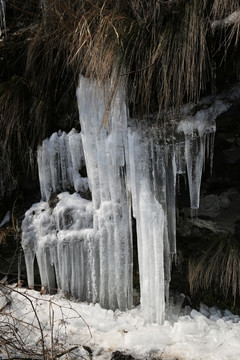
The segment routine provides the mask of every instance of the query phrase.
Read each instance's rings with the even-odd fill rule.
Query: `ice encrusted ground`
[[[240,356],[240,323],[235,323],[228,321],[219,320],[215,322],[208,319],[202,315],[198,315],[193,319],[189,316],[180,316],[176,322],[165,321],[163,325],[145,323],[140,307],[124,312],[103,309],[97,304],[78,303],[66,299],[59,294],[53,296],[40,294],[33,290],[19,289],[11,294],[12,300],[11,305],[5,307],[4,312],[0,313],[0,322],[2,329],[9,314],[13,317],[24,320],[24,326],[18,325],[18,336],[22,332],[21,338],[25,338],[25,344],[39,344],[40,334],[38,330],[25,325],[28,323],[37,325],[30,303],[22,294],[28,295],[37,311],[43,330],[46,347],[51,344],[51,333],[52,333],[55,347],[58,342],[65,350],[79,344],[79,348],[66,355],[60,358],[80,358],[89,359],[89,354],[81,345],[88,346],[92,351],[92,360],[106,360],[111,358],[111,353],[118,350],[131,355],[138,359],[154,359],[221,360],[237,360]],[[50,318],[54,319],[52,331],[49,323]]]

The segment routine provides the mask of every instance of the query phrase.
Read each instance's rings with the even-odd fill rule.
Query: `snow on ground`
[[[131,355],[138,359],[148,359],[153,358],[157,359],[218,360],[236,360],[240,358],[240,323],[234,323],[230,321],[225,322],[221,319],[216,322],[212,321],[201,315],[197,316],[193,319],[188,316],[181,316],[175,324],[167,321],[162,325],[144,323],[143,315],[139,306],[127,312],[114,311],[102,309],[98,304],[94,305],[85,303],[79,303],[68,300],[59,294],[53,296],[47,295],[40,295],[37,291],[14,288],[11,294],[12,300],[10,305],[6,305],[0,314],[0,331],[3,331],[4,327],[12,321],[17,329],[17,334],[22,333],[25,346],[34,346],[41,343],[37,320],[32,308],[35,308],[41,324],[45,347],[51,347],[51,341],[54,342],[54,347],[59,347],[59,353],[63,353],[63,349],[65,350],[79,345],[79,349],[73,351],[69,354],[60,358],[80,358],[89,359],[89,353],[80,346],[90,347],[93,353],[92,360],[106,360],[111,358],[111,353],[118,350]],[[20,319],[24,322],[20,326],[16,319]]]

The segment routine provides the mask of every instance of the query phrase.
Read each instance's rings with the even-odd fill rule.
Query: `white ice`
[[[82,178],[78,171],[84,166],[84,158],[81,140],[81,134],[74,129],[69,133],[61,132],[55,133],[48,139],[44,140],[42,145],[38,149],[38,162],[39,176],[42,199],[44,200],[48,200],[52,192],[58,192],[66,190],[72,187],[74,188],[76,192],[88,190],[88,181],[86,178]]]
[[[140,307],[124,312],[103,309],[97,304],[77,303],[67,300],[59,295],[52,296],[44,295],[40,296],[37,291],[12,288],[20,292],[11,294],[11,305],[5,308],[4,312],[0,313],[1,332],[12,323],[16,323],[16,319],[25,320],[17,324],[18,330],[17,335],[29,349],[34,348],[38,353],[42,351],[40,332],[30,302],[20,294],[28,295],[37,313],[43,329],[43,335],[46,349],[51,349],[51,338],[53,339],[54,349],[67,350],[76,345],[76,350],[62,357],[63,360],[70,358],[75,359],[83,357],[88,360],[89,356],[83,349],[82,345],[90,347],[92,351],[92,360],[110,360],[112,352],[117,350],[133,356],[137,359],[143,359],[160,358],[164,360],[171,360],[175,359],[184,360],[237,360],[240,353],[240,342],[239,338],[240,328],[240,323],[235,323],[230,320],[225,322],[221,319],[212,321],[196,311],[192,316],[180,316],[177,322],[164,321],[163,325],[151,324],[146,324],[143,319],[143,315]],[[18,354],[11,352],[12,357],[21,355],[18,350]]]
[[[92,227],[93,222],[92,217],[92,203],[75,193],[71,195],[66,192],[58,196],[59,201],[54,209],[50,209],[48,202],[41,202],[32,206],[26,213],[22,225],[22,246],[24,251],[28,280],[28,284],[30,288],[34,288],[34,260],[36,255],[37,261],[40,273],[42,287],[51,291],[57,288],[61,289],[67,293],[70,293],[83,300],[87,299],[93,291],[94,284],[91,284],[91,272],[89,268],[93,260],[88,260],[89,251],[93,245],[91,239],[93,230]],[[92,297],[88,299],[93,301]]]
[[[107,308],[114,309],[118,308],[122,309],[131,308],[132,304],[132,244],[128,194],[126,190],[126,152],[127,112],[125,100],[125,90],[123,86],[113,96],[108,108],[106,104],[112,91],[110,82],[101,87],[94,81],[81,77],[77,93],[83,147],[93,201],[93,219],[95,236],[99,244],[99,300],[101,305]],[[103,119],[109,126],[102,123]]]

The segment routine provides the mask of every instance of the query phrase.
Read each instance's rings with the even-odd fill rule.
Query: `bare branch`
[[[78,349],[78,346],[75,346],[71,348],[65,351],[64,351],[61,353],[57,355],[56,354],[56,358],[59,358],[68,353],[70,353],[70,352],[75,350]]]
[[[78,318],[82,320],[86,326],[92,338],[89,326],[79,313],[75,310],[70,302],[67,302],[68,305],[63,306],[53,301],[51,297],[47,299],[38,297],[32,295],[6,285],[1,285],[1,292],[11,300],[8,305],[4,306],[4,312],[0,312],[0,353],[10,360],[24,358],[28,357],[34,360],[49,359],[55,360],[64,356],[71,358],[76,357],[76,350],[78,349],[77,358],[87,359],[78,352],[82,349],[88,348],[81,344],[68,344],[68,332],[67,325],[70,320]],[[41,321],[41,312],[44,307],[44,303],[49,304],[49,315],[46,323]],[[60,319],[55,319],[55,312],[56,306],[60,311],[61,316]],[[16,301],[18,305],[16,308]]]

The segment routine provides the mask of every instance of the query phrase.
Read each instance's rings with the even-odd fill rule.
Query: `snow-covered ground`
[[[223,360],[236,360],[240,358],[240,324],[222,320],[212,321],[202,315],[197,315],[194,319],[189,316],[180,316],[176,322],[165,321],[163,325],[148,324],[144,322],[140,306],[126,312],[115,311],[102,309],[98,304],[94,305],[85,303],[80,303],[68,300],[60,294],[52,296],[48,295],[40,295],[37,291],[14,288],[7,295],[10,305],[6,305],[5,296],[1,287],[0,296],[0,333],[10,337],[8,331],[11,325],[11,335],[17,347],[20,337],[26,348],[34,348],[37,354],[42,352],[42,338],[44,342],[45,352],[48,348],[51,358],[51,349],[58,349],[61,358],[79,358],[99,360],[111,359],[111,353],[118,350],[131,355],[138,359],[154,359]],[[0,344],[0,350],[6,351],[3,340]],[[70,349],[74,349],[66,355],[62,354]],[[88,347],[93,351],[90,356]],[[39,325],[42,329],[42,334],[39,329]]]

